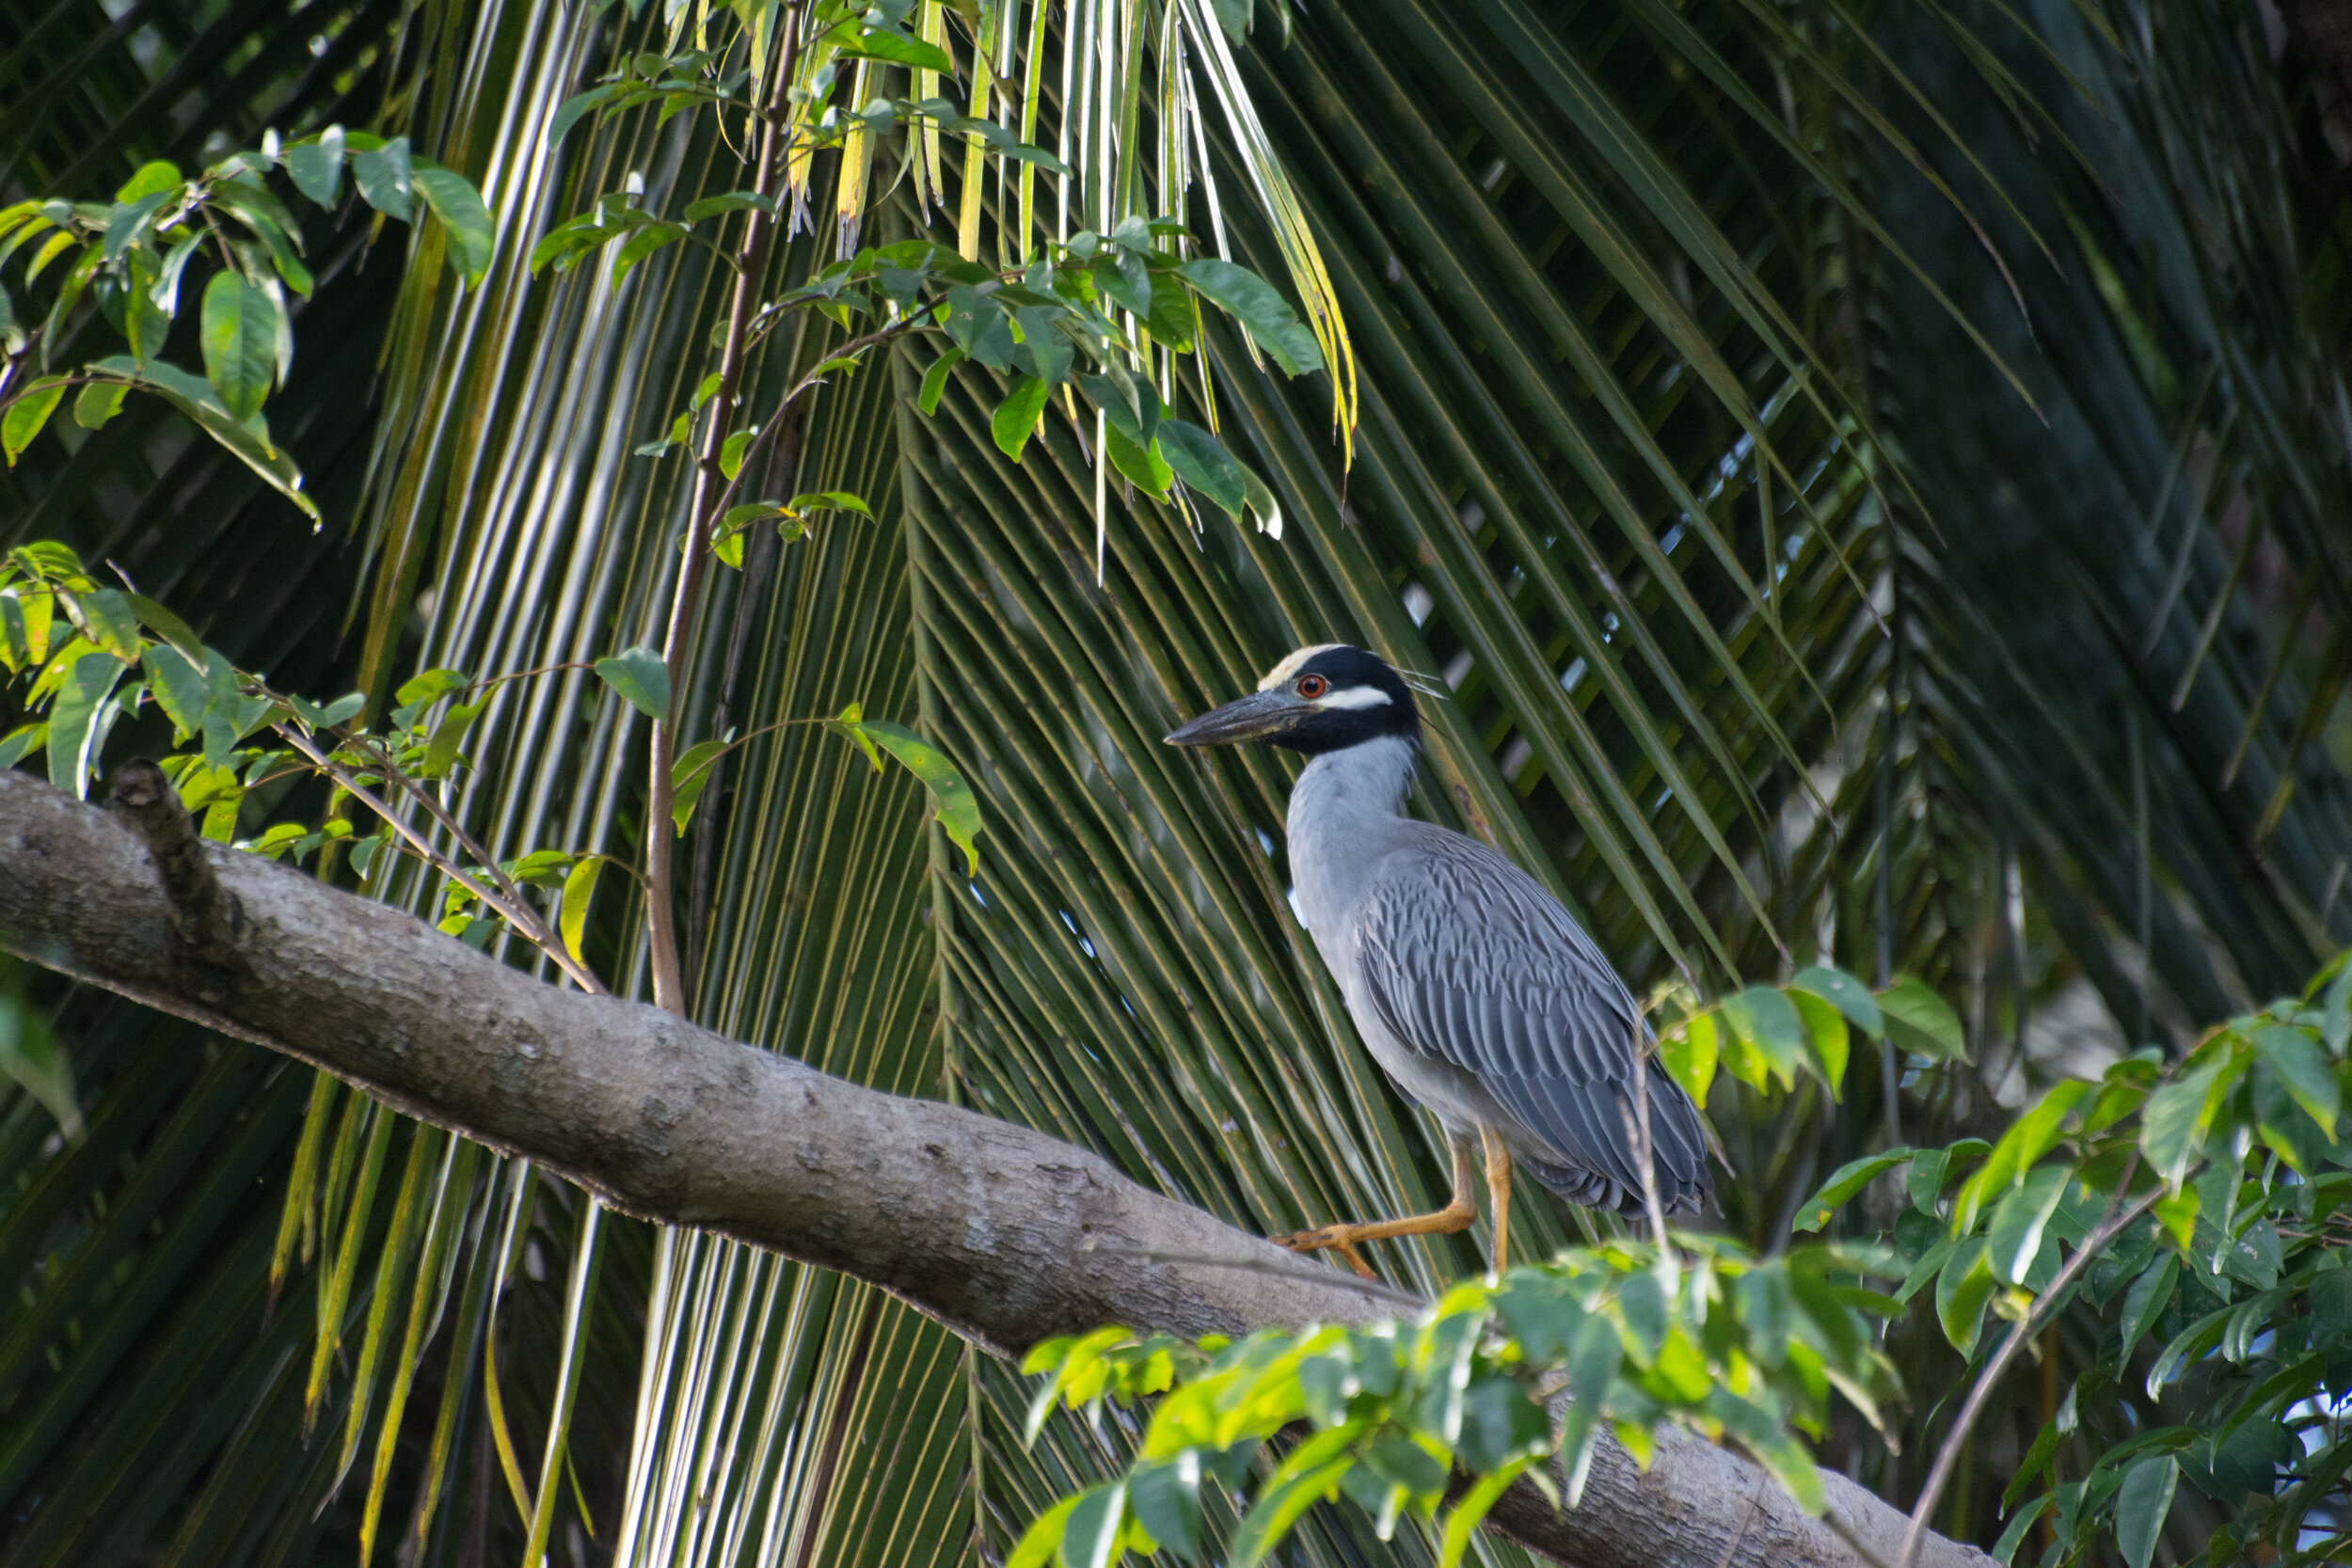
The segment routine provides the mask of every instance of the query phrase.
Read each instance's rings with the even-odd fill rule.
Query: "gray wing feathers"
[[[1625,1124],[1632,1104],[1636,1005],[1592,941],[1550,895],[1517,865],[1474,842],[1432,827],[1414,846],[1390,854],[1373,881],[1359,927],[1361,973],[1380,1019],[1406,1048],[1470,1072],[1520,1121],[1542,1148],[1529,1163],[1539,1179],[1575,1202],[1632,1211],[1644,1203],[1633,1141]],[[1669,1210],[1696,1210],[1712,1190],[1695,1109],[1680,1087],[1653,1067],[1647,1074],[1652,1142],[1661,1198]]]

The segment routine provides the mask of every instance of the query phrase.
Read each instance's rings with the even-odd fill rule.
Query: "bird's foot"
[[[1361,1227],[1343,1225],[1332,1225],[1316,1229],[1270,1238],[1276,1244],[1299,1253],[1327,1249],[1337,1251],[1361,1278],[1371,1280],[1378,1277],[1364,1260],[1355,1245],[1356,1234]]]

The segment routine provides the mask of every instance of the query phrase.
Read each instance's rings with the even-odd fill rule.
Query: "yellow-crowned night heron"
[[[1647,1039],[1633,998],[1582,927],[1535,879],[1489,847],[1401,812],[1422,741],[1411,689],[1375,655],[1331,643],[1295,651],[1263,678],[1257,692],[1196,719],[1166,737],[1179,747],[1263,739],[1311,757],[1290,796],[1286,824],[1296,910],[1333,975],[1367,1048],[1406,1095],[1433,1112],[1448,1134],[1454,1164],[1453,1200],[1442,1211],[1409,1218],[1330,1226],[1277,1240],[1297,1251],[1337,1247],[1361,1272],[1356,1243],[1415,1234],[1458,1232],[1474,1223],[1472,1141],[1482,1145],[1493,1214],[1495,1267],[1503,1266],[1512,1163],[1520,1162],[1545,1185],[1576,1204],[1635,1213],[1645,1204],[1633,1124],[1636,1041]],[[1687,1093],[1654,1066],[1645,1071],[1658,1196],[1667,1212],[1698,1211],[1713,1192],[1699,1119]]]

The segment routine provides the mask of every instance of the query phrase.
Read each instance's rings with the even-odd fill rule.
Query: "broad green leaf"
[[[684,211],[683,216],[690,223],[698,222],[704,218],[737,210],[758,210],[772,215],[776,210],[773,199],[754,191],[739,190],[724,194],[702,198],[690,204]]]
[[[2094,1087],[2088,1082],[2070,1079],[2054,1085],[2018,1117],[1994,1146],[1981,1167],[1968,1178],[1956,1196],[1950,1228],[1954,1235],[1963,1234],[1973,1227],[1984,1204],[1995,1200],[2024,1180],[2026,1174],[2064,1135],[2064,1118]]]
[[[2209,1102],[2228,1063],[2218,1058],[2155,1091],[2143,1108],[2139,1144],[2152,1167],[2168,1182],[2177,1185],[2201,1150],[2210,1124]]]
[[[405,223],[412,218],[411,194],[413,174],[408,140],[405,135],[356,151],[351,160],[354,177],[363,199],[378,211]]]
[[[1290,375],[1298,375],[1322,367],[1322,353],[1313,334],[1270,284],[1247,269],[1222,260],[1211,258],[1190,261],[1179,270],[1195,289],[1235,318]]]
[[[128,592],[121,596],[126,607],[138,622],[178,650],[190,664],[199,670],[205,667],[208,657],[201,641],[184,620],[162,604],[142,594]]]
[[[96,760],[94,752],[103,739],[106,700],[125,672],[125,666],[112,656],[92,648],[75,660],[56,692],[49,711],[47,756],[49,781],[54,787],[83,798]]]
[[[411,188],[425,201],[449,233],[449,261],[466,284],[478,286],[485,277],[495,250],[495,230],[489,212],[475,186],[462,176],[428,160],[415,159],[411,170]]]
[[[1874,1039],[1883,1037],[1885,1027],[1883,1014],[1878,1001],[1860,981],[1841,970],[1819,965],[1800,969],[1791,978],[1790,987],[1831,1003],[1851,1024]]]
[[[4,447],[8,467],[13,467],[18,456],[29,446],[62,400],[67,383],[63,377],[45,377],[37,380],[7,405],[5,415],[0,417],[0,447]]]
[[[77,394],[73,413],[76,423],[86,429],[98,430],[119,413],[129,388],[125,383],[108,381],[86,383]]]
[[[201,668],[171,644],[150,644],[141,657],[148,678],[148,687],[183,739],[200,732],[211,695]]]
[[[1990,1552],[1994,1560],[2007,1568],[2033,1525],[2051,1505],[2051,1497],[2044,1495],[2031,1499],[2010,1517]]]
[[[1937,1278],[1935,1303],[1938,1319],[1949,1343],[1964,1356],[1973,1355],[1980,1330],[1983,1311],[1998,1283],[1988,1262],[1986,1238],[1970,1236],[1959,1242],[1943,1265]]]
[[[1019,463],[1030,437],[1037,429],[1049,394],[1047,384],[1032,375],[1018,378],[992,417],[992,436],[997,447],[1013,462]]]
[[[1883,1013],[1886,1032],[1899,1049],[1936,1060],[1966,1059],[1964,1032],[1958,1017],[1935,991],[1918,980],[1904,975],[1876,999]]]
[[[453,704],[448,707],[429,739],[424,757],[419,768],[420,776],[429,779],[446,778],[459,761],[463,746],[471,728],[487,707],[491,699],[486,695],[469,704]]]
[[[1082,1499],[1082,1494],[1063,1498],[1039,1516],[1023,1534],[1007,1560],[1006,1568],[1045,1568],[1054,1561],[1071,1513]]]
[[[606,862],[604,856],[587,855],[580,858],[564,879],[560,899],[560,934],[566,949],[575,959],[584,961],[581,947],[587,918],[596,881]]]
[[[2303,1029],[2273,1025],[2254,1029],[2250,1037],[2257,1058],[2276,1074],[2288,1092],[2333,1144],[2341,1099],[2338,1083],[2322,1050]]]
[[[1987,1230],[1987,1261],[1995,1276],[2007,1284],[2026,1282],[2044,1241],[2047,1226],[2067,1188],[2072,1173],[2063,1165],[2045,1165],[2033,1169],[2019,1185],[1994,1206]]]
[[[1199,1562],[1202,1554],[1200,1487],[1200,1465],[1197,1454],[1188,1449],[1170,1460],[1141,1463],[1131,1474],[1126,1484],[1128,1507],[1160,1548],[1185,1563]]]
[[[2148,1568],[2170,1510],[2179,1473],[2179,1457],[2170,1453],[2150,1456],[2137,1461],[2126,1473],[2116,1498],[2116,1543],[2129,1568]]]
[[[1160,457],[1156,447],[1139,447],[1114,423],[1104,427],[1104,447],[1114,467],[1129,481],[1155,497],[1164,496],[1174,477],[1171,469]]]
[[[230,416],[240,421],[262,410],[276,375],[278,313],[267,293],[232,270],[224,270],[214,277],[202,295],[201,343],[208,379]]]
[[[660,654],[650,647],[633,646],[616,655],[595,660],[595,671],[610,687],[648,717],[662,722],[668,719],[672,697],[668,670]]]
[[[1899,1148],[1852,1161],[1840,1167],[1799,1212],[1792,1228],[1801,1232],[1818,1232],[1834,1212],[1883,1174],[1909,1162],[1913,1151],[1907,1148]]]
[[[838,490],[806,493],[793,497],[787,507],[796,514],[828,510],[848,511],[871,519],[875,515],[864,499],[852,493]]]
[[[115,193],[114,199],[119,203],[131,203],[154,195],[169,192],[182,184],[184,178],[176,165],[165,160],[156,160],[145,164]]]
[[[2165,1252],[2137,1275],[2125,1293],[2119,1329],[2120,1358],[2125,1363],[2171,1301],[2179,1274],[2179,1261],[2175,1255]]]
[[[1847,1020],[1835,1005],[1806,991],[1791,989],[1787,994],[1805,1026],[1822,1079],[1834,1099],[1840,1098],[1849,1056],[1850,1038]]]
[[[677,834],[683,835],[690,824],[700,795],[710,781],[712,761],[728,748],[728,741],[713,738],[699,742],[675,759],[673,766],[673,817]]]
[[[112,356],[95,363],[88,369],[126,378],[137,388],[161,395],[298,507],[315,522],[320,520],[317,509],[302,489],[302,476],[288,455],[275,446],[253,423],[233,418],[208,382],[160,359],[143,364],[128,356]]]
[[[1110,1568],[1117,1555],[1125,1504],[1125,1484],[1119,1482],[1084,1492],[1067,1517],[1055,1559],[1060,1568]]]
[[[719,461],[722,473],[730,481],[739,478],[749,448],[758,434],[756,429],[733,433],[723,441]]]
[[[977,800],[968,784],[947,757],[921,737],[896,722],[866,721],[856,727],[916,775],[933,797],[937,820],[966,857],[968,875],[977,876],[978,867],[976,841],[982,828]]]
[[[1756,1052],[1786,1087],[1792,1088],[1806,1061],[1807,1032],[1793,1004],[1784,992],[1771,987],[1752,986],[1724,999],[1719,1012],[1736,1038]]]
[[[319,206],[333,207],[340,190],[345,146],[343,129],[339,125],[327,127],[316,136],[291,145],[283,155],[283,162],[291,181],[301,194]]]
[[[20,1085],[49,1112],[66,1139],[78,1140],[84,1132],[71,1061],[42,1014],[15,996],[0,991],[0,1072]]]
[[[1157,427],[1157,451],[1177,478],[1239,521],[1249,493],[1240,467],[1215,436],[1197,425],[1180,420],[1163,419]]]
[[[956,74],[955,60],[937,45],[892,32],[865,28],[841,44],[838,51],[845,56],[869,58],[948,75]]]
[[[961,348],[951,348],[934,359],[923,377],[916,400],[918,409],[927,418],[934,417],[950,373],[967,356]]]
[[[1719,1053],[1718,1027],[1714,1014],[1707,1013],[1692,1018],[1681,1030],[1661,1039],[1659,1057],[1669,1075],[1690,1095],[1694,1104],[1704,1107],[1715,1073]]]

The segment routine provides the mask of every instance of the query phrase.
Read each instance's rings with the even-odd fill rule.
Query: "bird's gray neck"
[[[1404,797],[1412,776],[1419,747],[1403,738],[1385,736],[1312,758],[1291,791],[1287,817],[1289,857],[1298,914],[1330,962],[1336,960],[1332,942],[1361,897],[1380,858],[1398,835]]]

